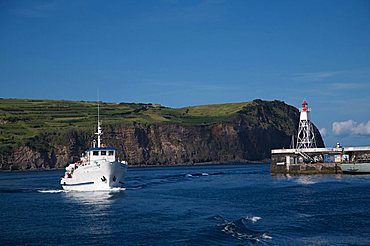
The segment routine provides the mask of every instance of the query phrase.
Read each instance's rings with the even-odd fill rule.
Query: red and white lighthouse
[[[311,109],[308,106],[308,104],[305,100],[302,104],[302,108],[300,110],[300,119],[297,138],[297,149],[312,148],[316,148],[316,142],[312,124],[310,118],[310,113]]]

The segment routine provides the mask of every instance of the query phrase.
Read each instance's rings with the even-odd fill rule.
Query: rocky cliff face
[[[170,165],[181,164],[242,162],[263,161],[270,158],[271,148],[289,148],[291,137],[297,133],[299,114],[298,110],[281,102],[277,101],[266,103],[262,101],[257,101],[255,107],[247,107],[232,115],[227,121],[204,125],[182,125],[177,123],[143,124],[135,124],[127,126],[104,126],[103,142],[117,148],[119,156],[128,161],[130,165]],[[62,168],[71,161],[78,159],[83,149],[90,145],[91,133],[81,132],[77,130],[67,134],[68,143],[62,145],[50,136],[40,136],[37,141],[43,141],[47,143],[47,147],[37,148],[21,145],[16,148],[9,157],[2,158],[1,170],[14,170]],[[320,148],[324,145],[322,139],[316,128],[317,143]]]

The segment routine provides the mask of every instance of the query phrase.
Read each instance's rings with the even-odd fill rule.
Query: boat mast
[[[97,140],[98,144],[97,142],[98,146],[96,147],[100,148],[101,146],[101,135],[103,134],[101,129],[100,114],[99,97],[98,99],[98,123],[97,132],[95,134],[97,135],[98,141]]]

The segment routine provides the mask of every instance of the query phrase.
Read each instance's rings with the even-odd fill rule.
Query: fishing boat
[[[124,179],[128,165],[127,161],[122,161],[116,157],[116,149],[112,147],[107,147],[101,143],[101,137],[102,133],[101,124],[99,120],[99,112],[98,115],[98,125],[96,134],[97,136],[97,147],[94,140],[93,147],[89,148],[85,152],[77,162],[69,164],[65,169],[65,174],[61,178],[60,183],[65,190],[88,191],[107,191],[120,189],[124,189]]]

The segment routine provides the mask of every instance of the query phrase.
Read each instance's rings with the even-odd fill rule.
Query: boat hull
[[[340,164],[342,171],[345,174],[370,174],[370,163],[344,163]]]
[[[74,171],[71,175],[71,177],[62,177],[60,182],[64,190],[89,191],[108,191],[114,189],[120,188],[124,188],[124,179],[127,168],[127,164],[117,161],[111,162],[104,160],[92,164],[78,167]]]

